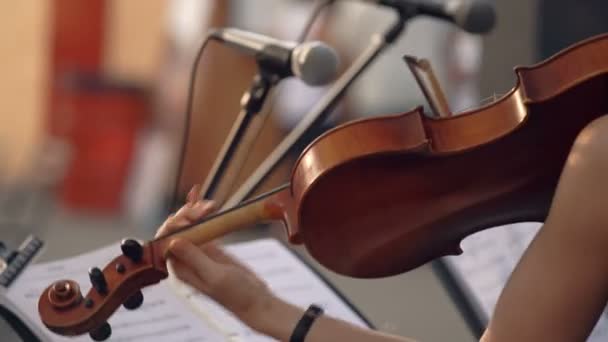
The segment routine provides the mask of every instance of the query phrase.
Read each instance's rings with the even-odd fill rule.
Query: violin
[[[484,229],[522,221],[545,221],[562,168],[577,135],[588,124],[608,111],[608,35],[599,35],[580,42],[533,66],[514,68],[518,81],[509,92],[492,103],[459,114],[428,117],[420,106],[406,113],[361,119],[335,127],[317,138],[302,152],[293,167],[289,183],[232,208],[224,210],[169,235],[140,244],[134,240],[124,240],[121,246],[123,252],[102,269],[91,269],[90,276],[93,286],[83,297],[77,283],[70,280],[59,280],[44,290],[39,299],[39,312],[42,322],[53,332],[64,335],[75,335],[103,330],[109,317],[122,304],[133,310],[142,303],[141,289],[159,282],[168,276],[166,262],[168,245],[173,238],[184,238],[200,245],[222,236],[258,223],[279,221],[283,223],[290,243],[304,245],[312,257],[332,271],[352,277],[367,278],[391,276],[411,270],[440,257],[461,254],[460,242],[468,236]]]

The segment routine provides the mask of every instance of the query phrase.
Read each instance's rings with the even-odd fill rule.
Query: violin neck
[[[246,202],[238,206],[216,214],[198,223],[185,227],[178,231],[163,238],[183,238],[188,240],[195,244],[200,245],[220,237],[236,231],[248,228],[260,223],[282,220],[283,216],[275,201],[275,195],[282,191],[288,191],[286,185]]]
[[[198,224],[175,234],[171,237],[177,238],[177,237],[189,240],[195,244],[202,244],[227,234],[271,220],[266,209],[266,204],[264,200],[259,200],[237,208]]]

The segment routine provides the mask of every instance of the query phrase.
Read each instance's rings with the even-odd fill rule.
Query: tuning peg
[[[89,269],[89,277],[93,287],[101,294],[105,294],[107,291],[107,283],[105,277],[103,273],[99,268],[95,267]]]
[[[139,307],[140,307],[143,302],[143,295],[141,291],[137,291],[137,292],[129,297],[123,304],[124,307],[129,310],[133,310],[138,308]]]
[[[134,262],[138,262],[141,260],[143,253],[143,249],[141,245],[137,241],[133,239],[124,239],[121,243],[121,249],[123,254],[128,258]]]
[[[112,330],[110,325],[106,322],[105,321],[102,325],[95,329],[89,332],[90,337],[94,340],[97,341],[103,341],[109,338],[111,334]]]

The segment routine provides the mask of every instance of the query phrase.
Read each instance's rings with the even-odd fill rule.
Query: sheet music
[[[122,307],[108,320],[113,330],[109,341],[273,341],[253,332],[237,320],[228,312],[203,295],[192,291],[184,284],[171,277],[159,284],[143,289],[144,301],[142,307],[130,312]],[[270,239],[263,239],[226,246],[229,251],[259,274],[279,296],[305,308],[313,302],[324,306],[329,314],[365,326],[364,321],[360,318],[320,279],[311,270],[288,251],[277,241]],[[89,286],[88,268],[94,266],[103,267],[120,251],[119,242],[89,253],[62,260],[32,265],[16,280],[6,293],[9,300],[34,324],[47,334],[41,338],[47,341],[68,342],[92,341],[87,334],[74,338],[67,338],[53,333],[44,327],[38,316],[37,305],[40,293],[52,282],[59,279],[74,279],[87,291]]]
[[[462,255],[445,257],[444,260],[465,292],[469,295],[469,299],[478,309],[480,314],[486,323],[494,310],[497,300],[509,277],[525,250],[541,227],[541,223],[520,223],[485,230],[468,237],[462,242],[461,246],[464,252]],[[587,341],[591,342],[608,341],[608,316],[606,312],[600,319],[590,337]]]
[[[205,324],[201,324],[200,320],[195,314],[188,310],[186,305],[176,300],[175,296],[165,281],[157,285],[143,289],[144,301],[141,307],[131,312],[121,307],[109,320],[112,330],[111,341],[221,341],[223,336]],[[87,334],[73,338],[64,337],[53,333],[45,328],[38,315],[37,306],[40,293],[52,282],[61,279],[72,279],[78,282],[82,287],[83,292],[87,292],[90,285],[88,277],[88,268],[93,266],[104,267],[120,250],[120,245],[117,243],[89,253],[80,255],[72,258],[51,262],[31,265],[15,282],[7,291],[8,298],[35,324],[46,333],[42,340],[62,342],[92,342],[91,338]]]

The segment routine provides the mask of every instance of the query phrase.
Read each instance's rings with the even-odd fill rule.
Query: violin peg
[[[137,291],[137,292],[129,297],[123,304],[124,307],[129,310],[133,310],[138,308],[139,307],[140,307],[143,302],[143,295],[141,291]]]
[[[131,260],[136,263],[140,261],[143,255],[143,248],[139,242],[133,239],[124,239],[121,243],[121,248],[123,255]]]
[[[104,322],[101,326],[89,332],[90,337],[95,341],[103,341],[109,338],[111,334],[112,330],[110,325],[106,322]]]
[[[105,277],[103,273],[99,268],[95,267],[89,269],[89,276],[92,286],[96,289],[98,293],[103,294],[107,293],[107,283]]]

